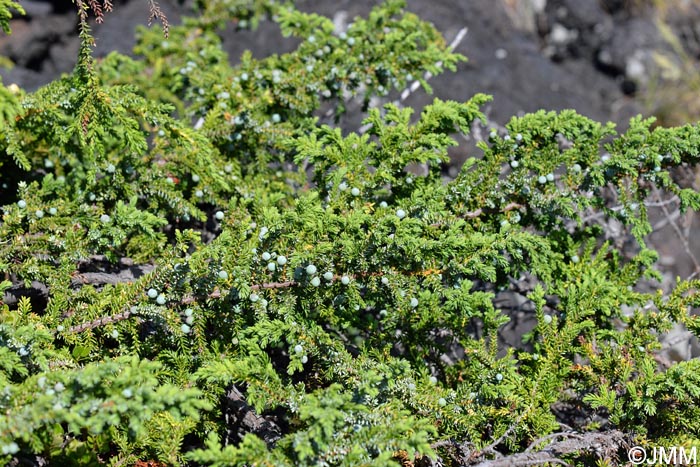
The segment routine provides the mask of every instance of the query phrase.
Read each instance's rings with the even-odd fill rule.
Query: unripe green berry
[[[546,324],[550,324],[552,321],[552,316],[548,314],[545,314],[543,318],[543,322]]]
[[[276,269],[276,263],[272,262],[271,262],[267,264],[267,269],[272,272],[274,272]]]
[[[406,216],[406,212],[402,209],[398,209],[396,212],[396,216],[400,219],[402,219]]]
[[[326,281],[330,281],[333,279],[334,275],[331,271],[328,271],[324,273],[323,276]]]
[[[295,353],[300,354],[303,352],[303,346],[299,344],[297,344],[296,346],[295,344],[294,351]]]
[[[159,294],[156,299],[156,303],[160,305],[164,305],[166,302],[166,298],[163,294]]]
[[[26,202],[25,200],[19,200],[17,203],[18,207],[22,209],[26,208],[27,203]]]
[[[159,295],[157,290],[153,288],[150,288],[147,293],[148,297],[153,299],[157,297]]]
[[[438,400],[438,404],[442,407],[446,406],[447,404],[447,402],[445,398],[441,398]]]
[[[360,191],[357,187],[353,187],[351,191],[351,194],[356,197],[360,195]]]
[[[276,260],[279,265],[282,266],[286,264],[287,263],[287,259],[285,256],[281,255],[279,256],[278,256]]]
[[[310,264],[306,267],[306,272],[308,275],[312,275],[316,273],[317,271],[316,265]]]
[[[349,277],[344,275],[344,276],[341,277],[341,283],[344,285],[348,285],[350,283],[350,279]]]
[[[221,211],[217,211],[215,214],[215,218],[218,220],[223,220],[224,216],[224,213]]]
[[[320,284],[320,279],[317,277],[313,277],[310,282],[314,287],[318,287]]]
[[[223,280],[225,280],[229,278],[227,271],[222,270],[218,272],[218,277]]]

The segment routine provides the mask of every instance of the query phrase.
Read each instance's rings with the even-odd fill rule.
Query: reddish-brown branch
[[[164,36],[167,38],[169,35],[169,23],[167,17],[161,9],[157,1],[153,0],[149,0],[149,12],[148,25],[150,26],[155,18],[156,19],[161,22],[163,29]]]
[[[267,289],[286,288],[293,287],[299,284],[295,281],[287,281],[283,282],[279,282],[265,283],[251,286],[251,290]]]
[[[468,211],[459,217],[467,219],[472,219],[481,216],[484,212],[483,208],[479,208],[473,211]],[[512,202],[503,207],[503,208],[500,212],[504,213],[512,210],[519,209],[523,208],[524,206],[518,203]],[[435,223],[429,225],[432,227],[437,227],[447,224],[444,222],[439,222]]]
[[[124,312],[109,316],[102,317],[95,320],[71,327],[68,331],[72,333],[79,333],[105,325],[114,323],[125,320],[132,316],[132,311],[124,311]]]

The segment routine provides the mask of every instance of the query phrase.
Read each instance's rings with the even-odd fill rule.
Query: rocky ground
[[[572,108],[596,120],[616,122],[622,130],[630,117],[639,113],[659,115],[662,123],[678,123],[696,119],[700,116],[700,73],[696,70],[700,57],[700,1],[687,0],[408,0],[408,9],[435,24],[449,42],[464,28],[468,31],[455,49],[469,58],[455,73],[447,73],[431,80],[437,97],[464,101],[478,91],[493,95],[495,99],[486,111],[495,126],[505,124],[511,116],[540,109],[558,110]],[[72,1],[21,1],[28,15],[12,21],[13,35],[0,37],[0,54],[9,57],[16,65],[12,70],[0,69],[4,84],[16,83],[28,89],[34,89],[71,70],[75,63],[78,47],[76,12]],[[662,264],[670,281],[677,275],[688,277],[699,269],[692,256],[700,257],[700,236],[692,234],[700,225],[693,217],[674,217],[662,212],[652,212],[662,227],[652,240],[662,254]],[[95,54],[100,57],[113,50],[128,53],[134,44],[133,29],[148,20],[148,3],[144,0],[114,1],[115,7],[102,25],[94,25],[96,40]],[[234,32],[232,27],[222,32],[224,47],[235,62],[245,49],[251,49],[257,57],[291,50],[296,44],[282,38],[275,24],[263,23],[258,31]],[[358,15],[365,15],[378,0],[302,0],[295,2],[301,9],[331,16],[340,26]],[[189,1],[161,0],[161,7],[174,25],[187,10]],[[420,108],[433,98],[417,91],[406,100],[405,105]],[[453,176],[471,146],[468,142],[454,153]],[[700,353],[682,340],[677,358],[686,358]],[[700,189],[700,177],[691,173],[684,175]]]
[[[496,122],[504,123],[511,115],[535,110],[573,108],[594,119],[615,121],[622,125],[634,114],[653,110],[644,91],[661,77],[673,79],[683,71],[678,54],[656,22],[662,15],[686,54],[693,59],[700,57],[700,4],[691,0],[671,0],[664,3],[675,5],[660,11],[644,6],[652,0],[408,0],[408,8],[436,25],[450,41],[462,27],[469,31],[456,50],[469,57],[469,62],[461,65],[458,71],[433,79],[436,94],[442,98],[464,99],[479,91],[496,96],[489,115]],[[28,16],[13,21],[13,36],[0,38],[0,53],[17,63],[13,70],[0,70],[5,83],[15,82],[29,89],[33,89],[72,69],[78,45],[74,4],[69,0],[51,1],[26,0],[21,2]],[[103,25],[95,25],[97,56],[103,55],[112,50],[128,53],[134,44],[133,29],[148,19],[148,3],[141,0],[114,1],[115,8]],[[231,30],[223,31],[225,47],[234,61],[246,49],[252,49],[257,56],[291,49],[295,45],[282,38],[274,25],[264,23],[259,31],[236,33]],[[327,15],[342,23],[365,14],[378,0],[304,0],[296,2],[301,9]],[[160,5],[173,23],[188,10],[187,1],[163,0]],[[427,99],[416,95],[406,104],[419,105]]]
[[[689,85],[687,64],[696,65],[700,56],[700,2],[689,0],[671,0],[659,2],[663,9],[650,8],[651,0],[408,0],[408,9],[434,23],[450,42],[466,26],[468,33],[455,49],[469,58],[455,73],[448,73],[431,80],[438,97],[463,100],[480,91],[495,96],[488,115],[495,123],[504,124],[511,116],[540,109],[558,110],[570,108],[599,121],[614,121],[623,129],[629,118],[637,113],[678,115],[677,98],[658,91],[671,82],[675,88]],[[0,69],[0,74],[6,84],[14,82],[28,89],[34,89],[63,73],[71,71],[76,59],[78,45],[75,5],[69,0],[46,1],[23,0],[28,15],[12,22],[13,35],[0,37],[0,54],[8,57],[17,65],[12,70]],[[94,25],[97,57],[114,50],[129,53],[134,43],[133,28],[148,21],[148,3],[143,0],[120,0],[102,25]],[[257,56],[290,50],[296,44],[282,38],[275,24],[263,23],[258,31],[233,32],[233,28],[222,32],[226,49],[234,61],[248,48]],[[337,23],[350,22],[354,16],[366,14],[379,0],[302,0],[295,3],[303,10],[317,12],[334,18]],[[180,15],[190,12],[189,0],[162,0],[160,5],[173,23],[178,23]],[[418,92],[407,100],[406,105],[420,107],[432,98]],[[695,117],[700,114],[700,99],[695,98],[683,103],[693,110],[698,107]],[[666,25],[671,36],[664,35]],[[463,158],[456,154],[457,163]]]
[[[494,121],[503,122],[512,115],[533,110],[573,108],[595,119],[624,123],[630,115],[649,110],[637,92],[662,75],[668,77],[679,73],[678,55],[656,23],[662,12],[645,7],[643,0],[409,0],[408,9],[431,21],[451,40],[461,28],[468,27],[468,33],[456,49],[470,58],[458,71],[435,79],[436,94],[441,97],[463,99],[479,91],[497,96],[490,111]],[[13,70],[0,70],[5,83],[15,82],[31,90],[70,70],[74,64],[78,45],[74,5],[70,0],[52,1],[24,0],[27,16],[13,21],[13,36],[0,38],[0,52],[18,65]],[[132,32],[136,25],[145,23],[148,16],[148,3],[141,0],[121,0],[104,23],[93,28],[97,38],[96,55],[103,55],[112,50],[128,53],[134,43]],[[687,0],[670,0],[675,6],[664,16],[690,58],[700,58],[700,3]],[[283,40],[274,25],[264,24],[258,32],[235,33],[231,30],[223,32],[225,47],[234,61],[244,49],[251,49],[259,56],[290,49],[295,45]],[[365,14],[378,0],[344,0],[332,1],[304,0],[296,2],[301,9],[334,17],[339,22],[351,21],[354,16]],[[163,0],[161,6],[172,22],[176,23],[180,15],[189,11],[187,2]]]

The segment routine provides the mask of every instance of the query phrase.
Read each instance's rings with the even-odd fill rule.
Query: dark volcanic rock
[[[141,0],[115,2],[114,11],[105,15],[104,23],[93,27],[96,44],[94,52],[96,56],[101,57],[113,51],[117,51],[126,54],[130,53],[136,42],[135,31],[137,26],[148,24],[149,8],[148,2]],[[181,13],[185,9],[178,4],[180,2],[170,1],[160,1],[159,5],[171,24],[179,24]],[[159,26],[159,23],[152,26]]]
[[[605,12],[598,2],[584,2],[573,0],[548,1],[545,12],[546,21],[539,33],[545,36],[548,47],[545,52],[557,59],[564,59],[568,57],[579,59],[592,60],[601,46],[610,39],[614,28],[612,17]]]
[[[569,0],[541,2],[547,9],[542,11],[523,9],[526,2],[475,0],[465,2],[454,0],[409,0],[408,9],[434,23],[450,42],[462,27],[468,27],[468,33],[456,50],[469,58],[469,62],[461,64],[457,73],[447,73],[431,80],[437,97],[464,101],[477,92],[493,93],[495,100],[489,108],[491,120],[503,123],[513,115],[545,108],[554,110],[573,108],[594,119],[624,121],[637,110],[633,105],[619,105],[624,100],[617,81],[594,68],[592,59],[605,36],[595,36],[602,29],[610,30],[611,16],[592,0],[580,2]],[[13,37],[0,40],[0,52],[11,57],[19,66],[13,72],[1,72],[5,82],[17,82],[31,89],[54,78],[57,74],[70,70],[74,63],[77,46],[75,12],[70,10],[66,15],[47,15],[46,7],[34,9],[45,16],[15,21]],[[107,14],[104,24],[94,26],[96,56],[103,56],[114,49],[127,54],[135,43],[133,32],[136,26],[148,22],[148,4],[142,1],[115,2],[114,12]],[[233,61],[237,61],[244,50],[251,49],[256,57],[293,50],[297,42],[282,37],[276,25],[264,21],[257,31],[234,32],[233,26],[222,32],[223,45]],[[366,15],[371,8],[381,2],[377,0],[342,0],[331,2],[297,1],[298,8],[332,17],[340,27],[359,15]],[[561,39],[561,28],[577,32],[577,40],[564,43],[565,59],[560,65],[552,62],[546,52],[548,43],[537,32],[547,31],[545,38]],[[172,25],[186,9],[175,0],[160,2]],[[420,107],[433,99],[416,92],[405,104]],[[65,11],[65,4],[54,2],[54,10]]]
[[[12,21],[13,35],[0,38],[0,54],[9,57],[17,66],[36,71],[42,71],[50,59],[50,50],[53,45],[66,45],[71,42],[75,42],[77,30],[77,23],[73,15],[47,15],[40,18],[35,18],[28,21],[22,20]],[[71,69],[75,61],[75,57],[66,64],[66,69]]]

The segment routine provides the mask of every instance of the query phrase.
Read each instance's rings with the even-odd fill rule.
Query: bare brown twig
[[[477,464],[476,467],[514,467],[519,466],[542,465],[548,463],[553,463],[563,465],[570,465],[562,459],[568,455],[585,453],[592,454],[600,458],[616,458],[619,450],[629,447],[628,435],[616,430],[606,432],[575,433],[571,432],[557,433],[536,440],[531,446],[540,444],[545,441],[556,438],[563,438],[559,441],[556,441],[537,451],[526,451],[490,460],[485,460]]]
[[[663,211],[663,212],[680,241],[686,253],[692,262],[694,267],[694,271],[693,276],[697,275],[700,271],[700,262],[691,249],[688,241],[688,237],[684,234],[676,221],[676,219],[669,210],[666,204],[660,203],[660,207]],[[656,187],[654,187],[653,191],[658,200],[661,200],[661,191]]]

